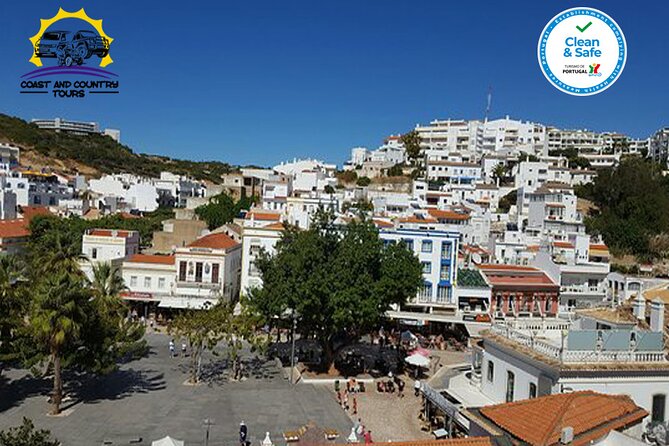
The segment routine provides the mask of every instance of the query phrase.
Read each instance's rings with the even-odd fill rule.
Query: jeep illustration
[[[75,32],[65,31],[48,31],[44,33],[35,45],[35,55],[38,57],[57,58],[60,66],[71,66],[74,64],[80,65],[94,54],[101,58],[105,57],[109,51],[109,41],[105,38],[98,36],[95,32],[84,30],[80,30]]]

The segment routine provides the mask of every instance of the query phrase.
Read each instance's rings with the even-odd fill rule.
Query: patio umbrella
[[[416,355],[416,354],[428,357],[430,356],[430,351],[422,347],[418,347],[410,352],[408,353],[411,355]]]
[[[179,440],[174,439],[169,436],[167,436],[163,438],[152,442],[152,446],[184,446],[184,442]]]
[[[404,361],[412,365],[425,368],[429,367],[430,363],[430,360],[424,356],[419,354],[415,354],[408,356],[407,356]]]
[[[417,340],[416,336],[408,330],[401,333],[401,337],[400,338],[402,342],[412,342],[416,340]]]

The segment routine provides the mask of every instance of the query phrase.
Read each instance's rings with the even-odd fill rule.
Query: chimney
[[[633,301],[633,313],[635,317],[639,320],[645,320],[646,301],[644,297],[642,297],[641,293],[638,293]]]
[[[651,331],[656,332],[664,332],[664,305],[663,301],[657,298],[651,302],[650,315],[650,323]]]
[[[564,444],[565,445],[569,444],[573,441],[574,437],[574,434],[573,427],[569,426],[562,428],[561,433],[560,440],[560,444]]]

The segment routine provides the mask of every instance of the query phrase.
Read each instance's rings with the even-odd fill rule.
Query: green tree
[[[406,153],[408,159],[414,162],[420,158],[422,150],[421,145],[421,139],[420,135],[415,129],[405,134],[400,137],[400,140],[404,146]]]
[[[120,311],[123,306],[120,295],[126,288],[125,284],[120,272],[119,266],[114,266],[109,262],[101,262],[93,264],[92,271],[93,277],[91,281],[91,287],[93,291],[94,298],[98,300],[101,306],[107,310],[104,311],[116,312]]]
[[[35,429],[33,422],[24,416],[22,425],[17,427],[12,427],[5,431],[0,431],[0,446],[60,446],[60,442],[51,438],[51,433],[47,430]]]
[[[48,356],[48,363],[53,369],[52,415],[60,413],[60,406],[63,397],[62,362],[67,353],[74,350],[87,317],[86,313],[89,301],[90,295],[83,287],[80,278],[75,275],[64,272],[50,274],[38,283],[33,296],[33,306],[30,318],[31,332],[40,352]]]
[[[396,164],[389,168],[387,172],[387,176],[391,177],[396,176],[403,176],[403,166],[400,164]]]
[[[492,172],[492,175],[495,180],[497,185],[499,186],[502,180],[506,177],[507,171],[507,170],[506,166],[502,163],[498,163],[494,168]]]
[[[371,179],[365,176],[358,178],[356,183],[358,186],[365,187],[370,185],[371,183]]]
[[[273,310],[278,312],[271,316],[281,317],[280,309],[289,308],[297,313],[299,320],[298,328],[303,335],[316,337],[323,346],[325,353],[325,365],[330,365],[334,357],[333,342],[334,336],[340,333],[358,334],[368,330],[378,323],[392,304],[401,304],[409,297],[414,295],[422,282],[422,271],[419,260],[403,245],[393,244],[385,246],[379,238],[378,231],[369,220],[354,221],[342,229],[333,224],[334,216],[329,212],[321,210],[315,216],[310,229],[304,231],[286,230],[276,246],[276,253],[272,256],[265,256],[256,264],[261,272],[265,296],[263,302],[277,303],[276,308],[266,305],[255,309],[266,317]],[[248,303],[253,307],[257,303],[252,300]]]
[[[2,362],[13,360],[18,357],[17,350],[15,343],[23,326],[26,313],[29,301],[25,298],[26,288],[24,278],[24,268],[22,263],[15,255],[4,255],[0,257],[0,374],[2,371]]]
[[[635,254],[639,256],[661,255],[665,251],[662,237],[655,239],[655,237],[669,232],[669,180],[663,175],[661,166],[648,160],[637,157],[624,158],[616,168],[600,170],[591,188],[582,190],[589,194],[597,209],[594,213],[586,218],[586,226],[589,232],[602,235],[606,243],[614,252]]]
[[[237,202],[227,192],[223,192],[211,198],[208,203],[200,206],[195,209],[196,214],[202,219],[207,222],[209,229],[212,230],[232,221],[239,214],[241,210],[249,210],[255,199],[243,196]]]

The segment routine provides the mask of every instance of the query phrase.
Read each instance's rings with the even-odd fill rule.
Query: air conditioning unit
[[[574,432],[573,427],[567,426],[569,427],[566,427],[562,428],[561,432],[560,443],[563,444],[569,444],[573,441],[574,437]]]

